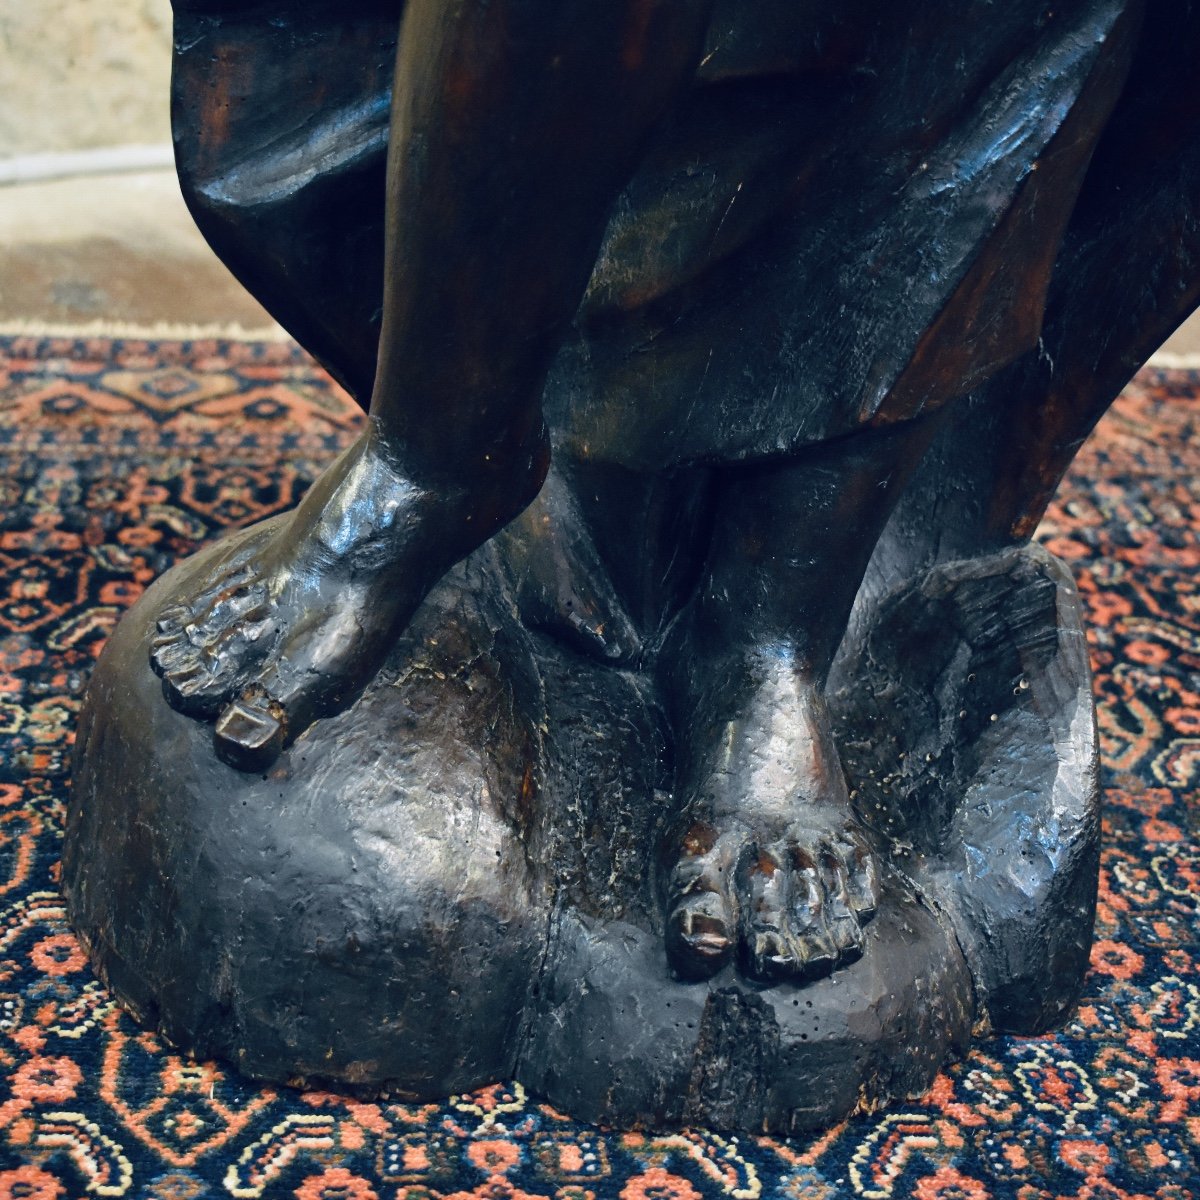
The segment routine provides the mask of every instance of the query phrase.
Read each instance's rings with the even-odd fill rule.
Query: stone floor
[[[195,230],[170,170],[0,186],[0,328],[28,322],[78,325],[96,322],[145,325],[162,324],[235,326],[276,336],[280,329],[218,261]],[[1200,356],[1200,318],[1197,314],[1164,345],[1163,353]]]
[[[279,328],[213,255],[193,225],[171,170],[134,174],[120,174],[0,187],[0,328],[22,322],[80,324],[95,322],[140,324],[232,325],[255,331]]]

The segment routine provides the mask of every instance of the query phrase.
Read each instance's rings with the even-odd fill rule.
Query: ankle
[[[481,544],[520,514],[537,497],[548,473],[550,461],[549,437],[543,426],[533,438],[491,451],[481,451],[472,461],[454,460],[448,467],[415,457],[388,435],[371,419],[362,437],[365,454],[377,460],[397,480],[427,500],[430,511],[438,513],[443,535],[455,544],[466,544],[463,554]]]

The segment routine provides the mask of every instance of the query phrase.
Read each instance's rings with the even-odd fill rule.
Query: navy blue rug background
[[[1147,370],[1134,382],[1082,454],[1038,536],[1073,567],[1089,613],[1105,766],[1105,839],[1096,945],[1084,1001],[1068,1026],[1050,1037],[988,1041],[941,1075],[930,1095],[800,1142],[693,1132],[661,1136],[608,1134],[570,1121],[519,1089],[497,1086],[438,1105],[414,1106],[256,1088],[219,1065],[184,1060],[125,1018],[94,979],[65,923],[56,878],[73,724],[90,665],[115,621],[159,572],[221,530],[285,510],[358,426],[359,415],[302,353],[288,344],[0,337],[0,1198],[111,1197],[297,1197],[301,1200],[434,1200],[441,1197],[657,1200],[776,1197],[961,1200],[1200,1195],[1200,854],[1196,810],[1200,763],[1200,444],[1195,435],[1200,372]]]

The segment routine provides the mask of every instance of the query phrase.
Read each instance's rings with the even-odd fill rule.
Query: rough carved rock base
[[[205,564],[200,554],[158,581],[114,633],[92,680],[80,733],[63,876],[72,918],[105,982],[139,1018],[187,1052],[223,1057],[258,1078],[430,1099],[513,1076],[572,1116],[618,1126],[696,1124],[789,1133],[829,1123],[853,1109],[919,1093],[982,1026],[1034,1032],[1063,1014],[1080,985],[1091,935],[1097,852],[1096,748],[1089,672],[1074,590],[1062,566],[1034,548],[939,568],[858,616],[829,688],[855,801],[884,861],[885,895],[861,961],[806,986],[756,986],[729,968],[705,984],[672,979],[661,939],[661,871],[654,851],[670,804],[669,754],[647,680],[580,657],[521,625],[491,548],[460,565],[435,591],[358,704],[311,729],[263,776],[241,774],[215,759],[211,729],[168,708],[145,652],[157,615]]]

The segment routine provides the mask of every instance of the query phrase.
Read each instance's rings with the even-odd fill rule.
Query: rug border
[[[98,319],[86,322],[49,322],[30,319],[0,320],[0,337],[93,338],[182,340],[213,339],[252,342],[285,343],[295,341],[284,328],[276,323],[268,326],[249,328],[239,323],[196,323],[161,322],[145,323]],[[1160,351],[1151,356],[1139,369],[1150,368],[1173,370],[1200,370],[1200,352],[1180,354]]]

